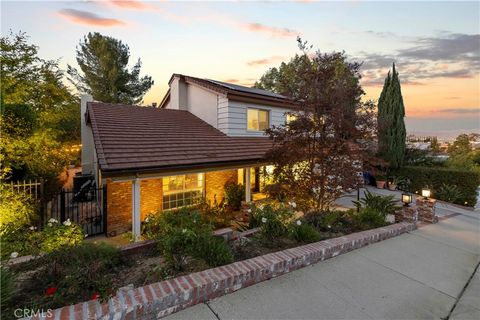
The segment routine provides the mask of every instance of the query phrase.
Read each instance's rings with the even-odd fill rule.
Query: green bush
[[[349,212],[336,210],[331,211],[323,212],[312,212],[306,215],[305,219],[307,223],[313,226],[318,230],[325,232],[335,232],[335,233],[348,231],[351,227],[351,220]]]
[[[241,206],[241,202],[245,200],[245,187],[241,184],[229,183],[224,186],[225,196],[225,202],[226,206],[227,206],[234,210],[239,210]]]
[[[280,202],[285,202],[288,198],[289,192],[289,188],[287,185],[279,183],[273,183],[265,186],[263,192],[267,194],[270,199],[276,200]]]
[[[252,215],[254,219],[259,225],[261,232],[262,237],[271,240],[285,236],[288,234],[288,227],[292,220],[294,215],[293,211],[288,207],[282,204],[276,206],[269,204],[265,205],[262,205],[257,208],[253,208]]]
[[[185,270],[190,258],[194,258],[202,260],[210,266],[217,266],[232,262],[233,257],[230,250],[223,240],[218,239],[213,237],[213,226],[209,219],[205,217],[196,210],[184,209],[174,211],[167,211],[148,216],[143,226],[144,235],[149,238],[158,240],[159,247],[169,268],[176,270]]]
[[[199,240],[196,247],[195,256],[201,259],[211,267],[215,267],[231,263],[234,261],[234,257],[230,248],[223,239],[216,237],[210,236]]]
[[[233,209],[229,207],[227,207],[223,201],[220,203],[214,202],[213,206],[210,201],[203,200],[199,205],[199,209],[204,217],[210,221],[214,226],[215,228],[219,228],[230,227],[235,216]]]
[[[312,226],[300,220],[298,220],[290,225],[289,232],[289,236],[293,239],[299,242],[305,243],[309,243],[314,242],[321,240],[321,237],[318,231]]]
[[[418,192],[423,188],[430,186],[432,189],[432,196],[437,198],[437,193],[443,185],[452,185],[457,187],[461,193],[461,197],[453,202],[459,204],[473,207],[476,203],[477,189],[480,184],[480,173],[473,171],[458,169],[453,169],[442,167],[432,167],[408,166],[395,171],[395,174],[401,175],[409,179],[411,183],[409,191],[413,193]]]
[[[443,184],[435,193],[435,197],[440,200],[453,203],[458,202],[462,197],[462,193],[459,187],[455,185],[454,185]]]
[[[364,194],[364,198],[363,198],[358,201],[352,201],[358,208],[364,208],[371,209],[375,210],[380,213],[385,217],[386,215],[395,213],[395,211],[399,210],[401,207],[397,205],[397,201],[395,200],[393,195],[386,196],[378,195],[374,194],[367,190]]]
[[[359,228],[364,229],[368,229],[380,227],[386,225],[385,219],[385,215],[375,209],[367,207],[368,208],[362,208],[358,214],[354,215],[354,220],[358,223]]]
[[[81,243],[84,238],[84,234],[82,228],[78,225],[71,223],[69,219],[62,224],[60,224],[54,219],[50,219],[46,227],[41,231],[42,235],[42,239],[39,251],[49,253],[64,247],[75,246]]]
[[[27,195],[23,193],[13,191],[10,186],[4,184],[0,184],[0,194],[1,198],[0,205],[0,236],[3,236],[5,232],[11,233],[17,230],[23,230],[26,226],[30,226],[36,222],[34,214],[35,212],[35,207],[32,199]]]
[[[115,278],[115,268],[121,264],[121,257],[119,249],[104,243],[95,244],[89,242],[85,242],[80,245],[74,247],[68,246],[55,251],[42,258],[45,262],[46,266],[37,272],[36,277],[40,281],[40,285],[46,290],[50,290],[54,293],[43,297],[45,305],[58,306],[77,302],[80,300],[89,300],[94,294],[98,294],[103,299],[114,293],[113,283]]]
[[[2,314],[5,308],[9,303],[11,301],[15,291],[15,278],[12,272],[3,266],[0,266],[0,284],[1,288],[0,297],[0,301],[2,308],[1,307],[2,312]]]
[[[19,256],[28,255],[37,255],[42,252],[49,253],[64,247],[74,246],[80,244],[84,238],[83,230],[80,226],[72,223],[68,219],[64,224],[60,224],[55,220],[50,218],[50,221],[44,229],[39,230],[33,226],[29,227],[25,226],[21,229],[18,229],[11,224],[4,228],[4,232],[0,240],[0,243],[2,247],[1,258],[3,260],[10,258],[13,252]]]

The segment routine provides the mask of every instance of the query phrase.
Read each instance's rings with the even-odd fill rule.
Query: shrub
[[[230,248],[223,239],[211,236],[203,238],[199,241],[196,247],[195,254],[194,254],[197,258],[201,259],[211,267],[215,267],[231,263],[234,261],[234,257]]]
[[[241,184],[229,183],[224,186],[225,196],[225,202],[226,206],[227,206],[234,210],[239,210],[241,206],[241,202],[245,200],[245,187]]]
[[[43,258],[47,266],[39,270],[36,276],[40,281],[42,286],[47,290],[44,298],[47,305],[56,306],[78,302],[78,300],[89,300],[94,294],[98,294],[102,298],[106,298],[114,292],[112,285],[115,278],[115,269],[121,262],[120,250],[104,243],[95,244],[89,242],[85,242],[80,245],[73,247],[64,247],[49,254]]]
[[[290,237],[295,240],[299,242],[308,243],[319,241],[321,237],[318,231],[312,226],[300,220],[298,220],[290,225],[289,232]]]
[[[6,231],[10,233],[17,231],[23,231],[24,227],[32,225],[35,221],[34,217],[35,207],[33,201],[29,196],[23,193],[13,191],[8,185],[0,184],[0,193],[1,197],[0,206],[0,236],[3,236]]]
[[[41,231],[42,235],[42,239],[39,251],[49,253],[64,247],[74,246],[80,244],[84,238],[84,234],[82,228],[78,225],[71,223],[69,219],[62,224],[60,224],[54,219],[50,219],[46,227]]]
[[[365,207],[367,208],[362,208],[358,214],[354,215],[354,219],[358,224],[361,229],[367,229],[380,227],[386,225],[385,218],[384,214],[383,214],[375,209],[370,207]]]
[[[432,186],[433,192],[433,197],[438,197],[437,193],[444,184],[457,186],[457,187],[461,192],[461,198],[457,199],[454,203],[473,207],[476,203],[477,189],[480,184],[480,173],[473,171],[458,169],[453,169],[441,167],[432,167],[408,166],[395,171],[395,174],[401,175],[407,178],[411,181],[410,189],[408,191],[413,193],[427,186]]]
[[[344,232],[349,230],[351,226],[351,220],[349,212],[342,211],[336,210],[331,211],[323,212],[312,212],[306,215],[305,219],[307,223],[313,226],[317,229],[324,232]]]
[[[255,219],[259,225],[261,231],[261,235],[265,238],[269,240],[273,240],[280,237],[286,236],[288,232],[288,226],[292,220],[294,215],[293,211],[289,208],[282,204],[276,206],[276,207],[270,204],[266,204],[254,209],[253,215],[255,216]]]
[[[455,203],[459,201],[462,197],[462,193],[459,187],[455,185],[443,184],[435,193],[436,198],[447,202]]]
[[[15,283],[14,285],[15,279],[13,273],[9,270],[3,266],[0,266],[0,284],[1,288],[0,295],[0,299],[2,307],[2,314],[4,310],[4,309],[12,299],[13,296],[15,291]]]
[[[288,191],[288,186],[284,184],[278,183],[272,183],[274,184],[269,184],[265,186],[263,192],[267,194],[270,199],[276,200],[280,202],[284,202],[287,200],[289,192]]]
[[[380,213],[384,216],[395,213],[401,207],[397,205],[397,201],[395,200],[393,195],[386,196],[376,195],[367,190],[364,194],[364,198],[357,201],[352,202],[359,208],[365,208],[374,210]]]
[[[63,224],[59,224],[55,219],[50,219],[47,225],[44,229],[40,230],[33,226],[24,226],[23,229],[17,229],[12,224],[6,227],[0,241],[2,248],[2,252],[1,256],[2,260],[10,258],[11,254],[15,251],[19,256],[28,255],[37,255],[42,252],[49,253],[64,247],[79,245],[84,239],[83,229],[79,226],[72,223],[68,220]]]
[[[159,247],[169,268],[176,270],[185,270],[190,258],[194,258],[202,260],[210,266],[217,266],[232,262],[233,257],[231,252],[227,245],[220,239],[214,238],[212,225],[208,219],[195,210],[183,209],[176,211],[168,211],[154,215],[150,215],[146,220],[143,227],[144,233],[151,239],[157,239],[159,242]]]
[[[212,205],[210,201],[203,201],[199,204],[199,208],[201,211],[202,215],[206,218],[213,224],[215,228],[220,228],[227,227],[231,226],[232,222],[235,218],[234,213],[232,208],[226,206],[224,202],[218,203],[216,202]]]

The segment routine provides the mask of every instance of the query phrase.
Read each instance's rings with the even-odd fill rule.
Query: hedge
[[[401,176],[409,179],[411,182],[407,191],[420,193],[421,189],[427,187],[431,188],[433,197],[435,198],[435,192],[444,184],[457,186],[461,191],[462,197],[455,202],[455,203],[472,207],[475,205],[477,198],[477,189],[480,184],[480,173],[464,170],[439,167],[407,166],[396,170],[391,173],[395,176]]]

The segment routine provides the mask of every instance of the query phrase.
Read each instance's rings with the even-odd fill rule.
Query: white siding
[[[188,84],[187,87],[187,99],[188,111],[189,111],[204,121],[217,128],[217,103],[218,95],[209,91],[203,89],[197,86]]]
[[[219,96],[218,98],[217,109],[217,129],[218,129],[223,132],[223,133],[228,134],[229,116],[229,111],[228,100],[227,98],[223,96]]]
[[[263,136],[265,132],[253,131],[247,130],[247,108],[253,108],[260,109],[269,111],[269,121],[270,127],[274,126],[284,125],[286,120],[285,112],[291,111],[289,109],[277,107],[268,106],[260,104],[256,104],[234,101],[225,99],[219,109],[218,117],[219,129],[228,135],[233,136]]]

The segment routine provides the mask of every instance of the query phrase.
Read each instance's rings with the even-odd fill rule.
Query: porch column
[[[243,170],[245,170],[245,200],[247,203],[251,202],[251,168],[249,167],[247,167]]]
[[[132,180],[132,233],[135,240],[136,242],[140,237],[141,230],[140,225],[140,178],[136,178]]]

